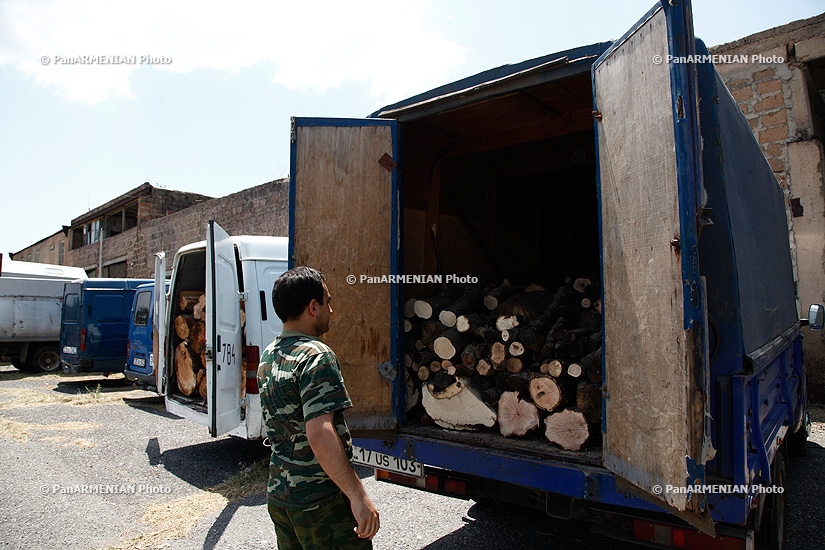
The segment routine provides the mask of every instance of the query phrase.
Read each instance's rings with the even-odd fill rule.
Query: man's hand
[[[333,423],[333,413],[328,413],[312,419],[306,422],[306,435],[312,450],[324,471],[349,499],[352,513],[358,524],[354,531],[360,538],[371,539],[377,532],[380,527],[379,513],[374,505],[367,495],[361,482],[348,459],[342,442]]]

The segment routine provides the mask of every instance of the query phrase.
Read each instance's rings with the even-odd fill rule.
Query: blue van
[[[61,358],[64,373],[84,372],[88,371],[103,373],[123,372],[127,359],[127,343],[131,306],[137,286],[154,281],[147,279],[119,279],[97,278],[69,282],[65,284],[60,334]]]
[[[153,331],[154,323],[154,283],[139,285],[136,290],[131,310],[127,346],[127,360],[124,372],[127,381],[141,385],[155,387],[157,383],[154,374]],[[169,283],[165,285],[168,292]]]

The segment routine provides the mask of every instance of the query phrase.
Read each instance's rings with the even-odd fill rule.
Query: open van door
[[[210,219],[207,230],[206,287],[206,344],[209,429],[212,436],[216,437],[236,428],[241,424],[242,336],[237,269],[234,245],[229,235],[214,221]]]
[[[684,491],[685,487],[704,484],[704,465],[712,453],[705,428],[707,359],[704,281],[699,276],[696,222],[703,196],[696,74],[692,56],[696,54],[689,0],[671,4],[665,1],[655,7],[593,64],[592,73],[599,170],[599,189],[604,303],[604,430],[603,446],[605,466],[653,500],[706,533],[715,531],[702,493]]]
[[[290,185],[290,267],[304,265],[318,269],[325,274],[327,286],[333,298],[333,315],[329,333],[322,338],[337,353],[347,390],[355,406],[346,413],[347,422],[354,436],[381,438],[380,431],[395,431],[396,415],[393,405],[403,412],[404,402],[393,402],[393,385],[399,387],[395,395],[405,396],[404,366],[399,360],[399,286],[388,278],[383,283],[367,284],[360,277],[382,277],[398,273],[400,245],[397,169],[397,122],[384,119],[342,119],[294,118],[292,122]]]
[[[156,253],[155,264],[153,310],[153,336],[152,355],[149,359],[154,361],[154,373],[157,391],[161,395],[165,395],[166,383],[165,373],[166,333],[167,322],[166,313],[167,298],[166,293],[166,265],[165,252]]]

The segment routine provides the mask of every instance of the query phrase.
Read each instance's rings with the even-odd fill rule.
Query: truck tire
[[[803,416],[803,423],[796,431],[788,435],[787,440],[789,455],[793,457],[800,457],[806,455],[808,437],[811,423],[807,409]]]
[[[777,452],[772,469],[772,487],[776,488],[777,492],[766,495],[766,501],[757,538],[757,550],[783,550],[784,546],[785,533],[786,499],[784,491],[787,484],[787,467],[784,453],[785,449],[780,448]]]
[[[11,359],[11,364],[17,369],[21,371],[25,371],[27,366],[25,362],[20,360],[21,359],[17,358],[15,359]]]
[[[28,365],[28,371],[35,373],[46,373],[58,371],[61,366],[61,362],[59,353],[57,347],[47,345],[37,349],[33,355],[29,358]]]

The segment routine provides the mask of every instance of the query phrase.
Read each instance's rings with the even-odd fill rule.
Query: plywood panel
[[[685,457],[689,456],[688,395],[690,383],[685,333],[681,259],[671,240],[680,236],[677,174],[669,63],[653,64],[654,56],[668,57],[665,14],[660,10],[596,69],[596,102],[603,117],[598,126],[601,184],[601,211],[603,224],[604,306],[605,323],[604,348],[606,385],[609,396],[606,409],[605,462],[610,469],[650,492],[654,484],[684,485],[687,475]],[[661,497],[681,510],[685,508],[685,495],[665,494]]]
[[[392,236],[392,173],[378,162],[384,154],[393,155],[391,128],[387,126],[316,126],[296,128],[294,265],[308,265],[319,269],[326,275],[334,312],[329,333],[323,338],[339,356],[346,385],[355,406],[347,415],[352,429],[382,429],[394,426],[391,383],[379,374],[376,366],[391,359],[391,286],[385,283],[369,284],[360,282],[362,277],[378,277],[391,274],[391,256],[396,244]],[[355,285],[347,281],[348,275],[356,278]]]

